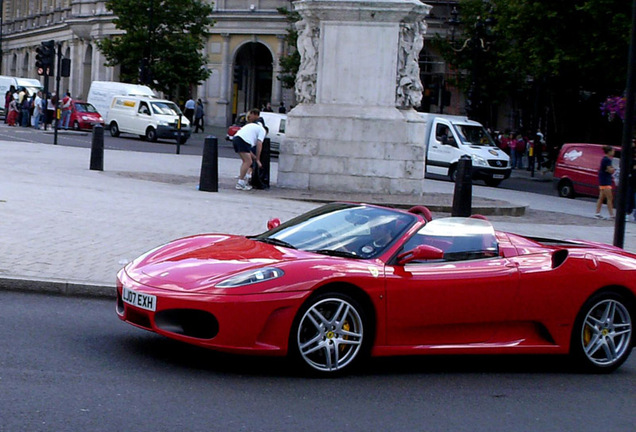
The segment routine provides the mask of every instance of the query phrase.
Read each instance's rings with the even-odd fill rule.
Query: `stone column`
[[[422,88],[419,77],[418,58],[426,28],[424,19],[431,7],[416,0],[374,0],[354,1],[332,0],[302,0],[293,4],[303,19],[298,22],[298,49],[301,55],[301,65],[297,76],[296,95],[299,105],[289,113],[286,135],[279,159],[278,186],[288,188],[389,193],[421,193],[424,174],[424,122],[412,108],[420,103]]]

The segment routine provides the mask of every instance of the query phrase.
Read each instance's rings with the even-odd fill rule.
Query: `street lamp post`
[[[481,91],[482,67],[481,56],[490,50],[492,43],[492,28],[494,24],[494,20],[491,15],[484,19],[480,16],[477,17],[472,34],[458,45],[455,40],[457,28],[461,25],[460,14],[456,7],[452,7],[451,18],[447,21],[447,25],[451,28],[451,48],[457,53],[467,51],[471,59],[470,84],[465,96],[465,110],[468,117],[475,119],[483,123],[484,118],[483,107],[483,103]]]

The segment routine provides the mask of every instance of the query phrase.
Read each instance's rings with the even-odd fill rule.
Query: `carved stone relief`
[[[403,109],[420,106],[421,102],[423,89],[420,78],[419,59],[419,54],[423,46],[424,36],[427,28],[424,20],[400,24],[400,36],[398,50],[398,63],[396,97],[396,106]]]

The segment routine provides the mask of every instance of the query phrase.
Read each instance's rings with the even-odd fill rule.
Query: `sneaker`
[[[603,219],[603,216],[599,213],[597,213],[593,216],[597,219]]]
[[[241,190],[248,191],[252,189],[252,187],[244,182],[242,184],[240,180],[236,185],[235,187],[237,190]]]

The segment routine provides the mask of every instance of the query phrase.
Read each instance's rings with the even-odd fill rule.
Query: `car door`
[[[463,261],[448,261],[413,263],[402,265],[387,266],[386,277],[387,321],[387,343],[394,346],[471,344],[488,342],[501,324],[510,318],[518,288],[519,280],[517,265],[502,257],[495,257]]]
[[[451,162],[455,159],[458,152],[457,145],[457,138],[454,133],[451,123],[440,119],[436,119],[431,129],[428,144],[426,166],[426,172],[439,175],[448,175],[449,169]]]

